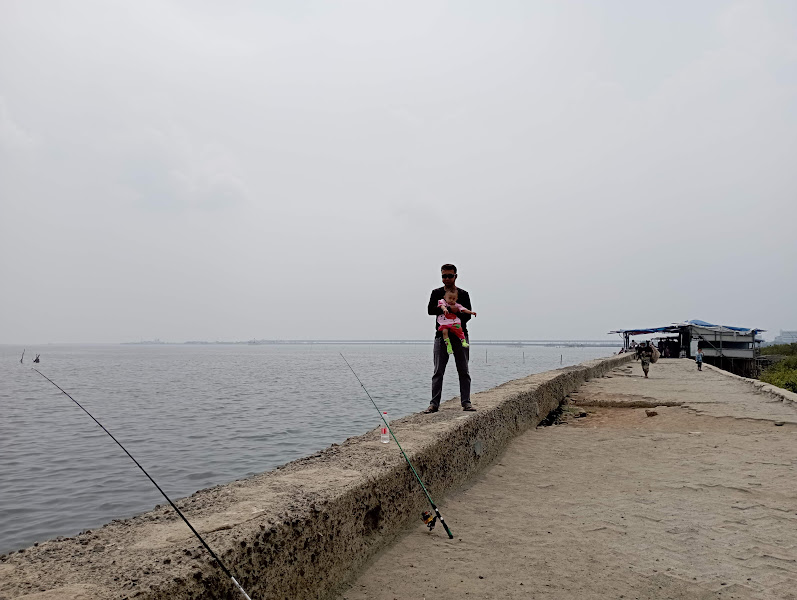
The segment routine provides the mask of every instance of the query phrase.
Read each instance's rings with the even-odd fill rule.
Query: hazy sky
[[[601,338],[610,328],[660,325],[691,318],[771,330],[797,329],[797,1],[694,1],[377,1],[50,1],[0,0],[0,343],[232,340],[257,338],[374,339],[431,339],[434,326],[425,308],[443,262],[454,262],[479,314],[469,329],[477,339]]]

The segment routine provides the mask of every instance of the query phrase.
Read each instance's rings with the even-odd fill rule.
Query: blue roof
[[[766,331],[761,329],[756,329],[744,327],[739,327],[722,325],[718,325],[699,320],[691,320],[686,322],[689,324],[702,327],[715,328],[722,328],[731,330],[735,331],[746,332],[753,331],[755,332]]]
[[[671,332],[679,330],[676,326],[666,326],[668,327],[649,328],[627,329],[621,329],[614,331],[608,333],[627,333],[631,335],[640,335],[652,333]]]
[[[652,328],[622,329],[608,332],[611,334],[618,334],[641,335],[656,333],[671,332],[677,332],[680,327],[691,325],[709,328],[720,328],[728,330],[743,332],[753,332],[758,333],[766,330],[712,324],[701,320],[691,320],[682,323],[678,323],[668,326]]]

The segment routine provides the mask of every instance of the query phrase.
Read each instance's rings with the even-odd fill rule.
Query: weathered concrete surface
[[[447,495],[441,509],[456,518],[455,539],[432,535],[417,527],[408,527],[400,538],[381,553],[337,596],[341,600],[518,600],[530,598],[572,599],[795,600],[797,591],[797,404],[777,400],[748,381],[711,369],[698,372],[692,361],[671,359],[652,365],[649,379],[643,379],[639,363],[630,363],[585,384],[571,398],[579,399],[564,412],[577,415],[586,406],[587,417],[568,420],[565,425],[528,430],[511,441],[500,457],[462,488]]]
[[[581,406],[641,407],[645,406],[680,405],[691,408],[701,414],[742,418],[781,421],[797,424],[796,394],[759,381],[738,376],[709,365],[703,365],[703,372],[698,372],[694,362],[682,359],[661,359],[651,366],[650,376],[642,389],[636,377],[622,377],[626,374],[642,374],[639,362],[628,362],[620,372],[611,374],[572,395]]]
[[[375,431],[256,477],[199,492],[176,503],[254,600],[326,598],[424,509],[428,504],[395,444],[382,445]],[[237,599],[241,596],[170,507],[163,507],[128,520],[112,522],[102,528],[67,539],[53,540],[0,559],[0,600],[23,598],[27,600],[139,598],[144,599]],[[447,491],[462,485],[499,455],[514,436],[535,425],[587,379],[599,377],[630,359],[626,354],[516,380],[472,397],[479,413],[463,413],[455,402],[448,401],[436,415],[410,415],[391,424],[434,499],[439,502]]]

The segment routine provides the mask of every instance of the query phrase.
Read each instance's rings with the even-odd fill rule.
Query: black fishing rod
[[[430,530],[434,527],[434,518],[439,519],[450,539],[454,537],[428,492],[423,482],[406,454],[400,444],[388,422],[385,418],[383,413],[376,404],[364,385],[355,372],[342,353],[340,354],[371,401],[397,445],[406,461],[420,485],[436,516],[433,518],[427,513],[423,513],[423,518]]]
[[[250,596],[232,575],[225,565],[213,551],[180,510],[142,466],[106,428],[85,408],[69,394],[48,377],[35,368],[31,368],[36,372],[46,379],[77,405],[81,409],[107,434],[112,438],[115,443],[119,446],[148,478],[168,502],[203,545],[223,571],[230,579],[247,600],[251,600]]]

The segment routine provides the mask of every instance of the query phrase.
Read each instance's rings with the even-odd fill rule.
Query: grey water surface
[[[117,518],[129,517],[164,503],[164,498],[120,448],[75,404],[31,368],[36,367],[76,399],[122,443],[172,499],[273,468],[375,428],[380,417],[339,354],[343,353],[377,404],[392,419],[423,410],[429,403],[432,368],[432,344],[354,344],[272,345],[50,345],[27,349],[25,363],[19,364],[21,348],[0,346],[0,554],[60,535],[69,536]],[[558,367],[565,366],[612,354],[610,348],[487,346],[473,342],[470,365],[475,393],[511,380]],[[453,359],[446,375],[443,400],[459,395]],[[32,364],[34,353],[41,353],[41,364]]]

